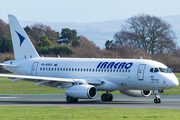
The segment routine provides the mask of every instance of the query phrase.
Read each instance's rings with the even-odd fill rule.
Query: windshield
[[[163,68],[159,68],[160,71],[165,73],[169,73],[169,71],[167,69]]]
[[[154,73],[159,72],[168,73],[172,73],[172,71],[168,68],[150,68],[150,72]]]

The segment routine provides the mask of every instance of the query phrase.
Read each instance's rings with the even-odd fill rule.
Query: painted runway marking
[[[14,98],[21,98],[19,97],[0,97],[0,99],[3,98],[1,99],[5,98],[3,99]]]

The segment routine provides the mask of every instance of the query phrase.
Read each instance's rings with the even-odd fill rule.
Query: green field
[[[36,83],[23,81],[13,82],[12,83],[11,79],[4,78],[0,78],[0,94],[64,94],[64,90],[50,87],[42,86],[36,86]],[[180,95],[180,86],[178,86],[172,89],[166,90],[165,91],[165,92],[160,95]],[[180,73],[176,73],[175,75],[177,76],[180,81]],[[116,92],[112,92],[112,94],[120,94],[119,91],[114,91]],[[98,92],[98,94],[102,94],[104,92]]]
[[[23,106],[0,106],[0,120],[31,120],[31,119],[35,120],[44,119],[42,120],[50,119],[54,120],[55,119],[67,120],[71,119],[76,120],[97,120],[95,119],[101,120],[99,119],[106,120],[119,120],[123,119],[132,120],[149,120],[147,119],[154,120],[179,120],[180,118],[180,110],[172,109],[135,109],[113,108],[102,108],[98,107],[80,108],[73,108],[51,107],[45,107],[27,106],[29,107]],[[4,78],[0,78],[0,94],[64,94],[64,91],[60,89],[42,86],[38,86],[34,83],[22,81],[17,82],[13,82],[9,79]],[[180,95],[180,88],[178,85],[178,87],[168,90],[166,90],[164,94]],[[120,94],[119,91],[112,93],[115,94]],[[176,74],[176,75],[179,79],[180,74]]]
[[[112,108],[71,108],[51,107],[26,107],[8,106],[0,106],[0,119],[11,120],[15,120],[34,119],[32,120],[40,119],[44,120],[48,119],[51,120],[58,119],[65,120],[63,119],[70,120],[68,119],[79,120],[96,120],[94,119],[101,120],[118,120],[122,119],[137,120],[145,120],[149,119],[154,120],[154,119],[163,120],[179,120],[180,116],[180,110],[159,109],[132,109]]]

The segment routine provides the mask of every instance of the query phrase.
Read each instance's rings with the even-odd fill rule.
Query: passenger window
[[[71,68],[69,68],[69,71],[71,71]]]
[[[63,71],[65,71],[65,68],[63,68]]]
[[[50,72],[50,67],[49,70]]]
[[[159,70],[160,69],[156,68],[154,69],[154,73],[157,72],[159,72]]]
[[[150,71],[151,72],[153,73],[154,68],[151,68]]]
[[[89,69],[89,72],[91,72],[91,69]]]
[[[115,69],[112,71],[115,72]]]
[[[104,69],[104,72],[106,72],[106,69]]]
[[[100,71],[103,72],[103,69]]]
[[[124,71],[127,72],[127,70]]]
[[[53,70],[56,71],[56,68]]]
[[[112,72],[112,69],[110,69],[110,72]]]
[[[118,72],[118,69],[115,71]]]
[[[94,69],[92,69],[92,72],[94,72]]]
[[[68,71],[68,68],[66,68],[66,71]]]
[[[75,72],[77,69],[78,68],[75,68]]]
[[[128,72],[130,73],[130,68]]]
[[[88,72],[88,69],[85,70]]]
[[[107,69],[107,72],[109,72],[109,69]]]
[[[59,71],[59,68],[56,70]]]
[[[72,71],[74,71],[74,68],[72,68]]]

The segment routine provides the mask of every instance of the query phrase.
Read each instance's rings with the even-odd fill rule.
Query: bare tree
[[[148,53],[154,54],[155,53],[166,53],[170,52],[173,48],[176,48],[176,45],[174,39],[176,38],[174,33],[171,28],[173,27],[170,24],[163,20],[155,16],[145,15],[146,14],[142,14],[140,15],[134,16],[130,18],[126,21],[126,24],[123,24],[121,30],[114,35],[116,45],[117,49],[119,47],[123,47],[123,46],[128,44],[132,46],[135,50],[143,49]]]

